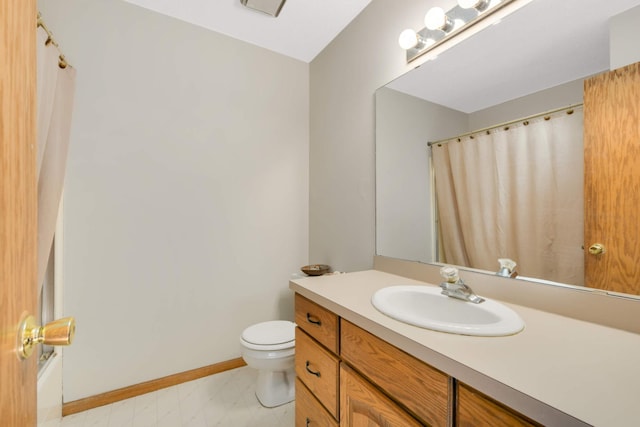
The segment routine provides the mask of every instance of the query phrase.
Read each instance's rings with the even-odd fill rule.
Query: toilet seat
[[[244,330],[241,336],[241,341],[242,345],[249,349],[265,351],[271,351],[292,348],[295,346],[295,323],[288,321],[277,320],[279,321],[269,321],[256,324],[249,327]]]

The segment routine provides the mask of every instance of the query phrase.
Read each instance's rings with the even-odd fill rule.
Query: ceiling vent
[[[278,16],[286,0],[240,0],[243,5],[251,9],[262,12],[269,15],[276,17]]]

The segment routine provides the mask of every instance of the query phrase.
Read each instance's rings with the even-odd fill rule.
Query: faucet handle
[[[459,272],[457,268],[450,266],[444,266],[440,268],[440,273],[443,278],[444,278],[446,282],[451,283],[455,283],[459,281]]]
[[[498,260],[500,268],[496,274],[500,276],[509,277],[513,278],[517,276],[517,272],[515,270],[517,265],[516,262],[508,258],[499,258]]]
[[[499,258],[498,261],[501,268],[506,268],[511,271],[515,269],[516,265],[517,265],[516,262],[511,259],[507,258]]]

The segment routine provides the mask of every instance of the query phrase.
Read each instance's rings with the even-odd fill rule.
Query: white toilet
[[[295,323],[288,321],[267,321],[250,326],[243,331],[240,340],[242,348],[242,356],[247,365],[259,370],[256,388],[256,396],[261,404],[266,407],[275,407],[293,401],[295,397],[295,377],[294,364],[295,342]]]

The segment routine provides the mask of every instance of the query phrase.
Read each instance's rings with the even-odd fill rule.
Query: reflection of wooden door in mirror
[[[633,294],[640,294],[640,62],[616,70],[599,75],[585,81],[584,104],[584,143],[585,179],[584,183],[585,211],[585,286]],[[594,254],[590,254],[589,247],[595,244],[602,244],[605,252],[597,254],[597,248],[593,248]]]

